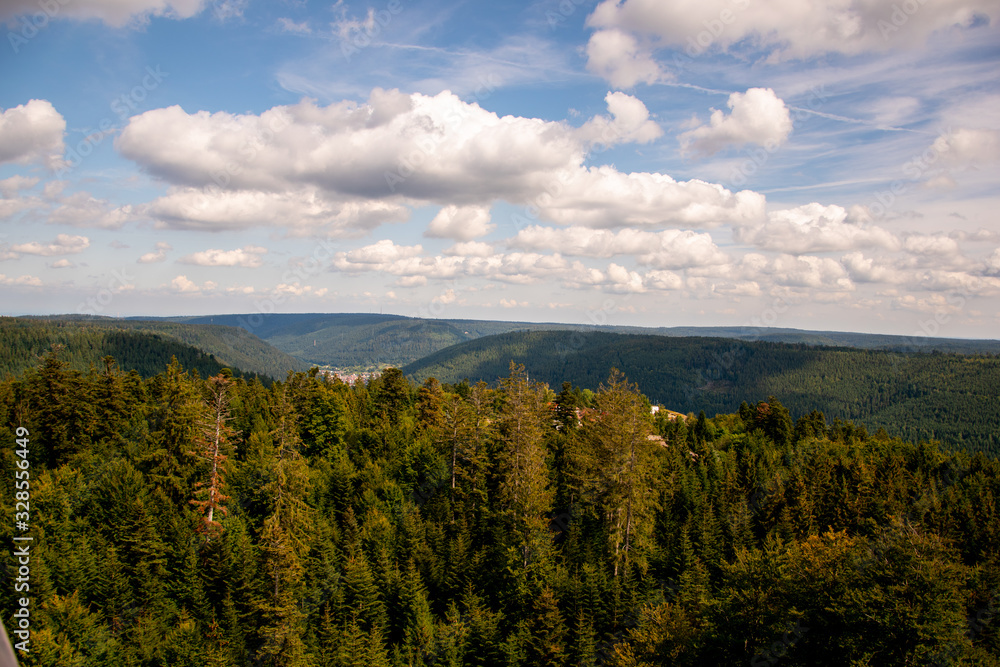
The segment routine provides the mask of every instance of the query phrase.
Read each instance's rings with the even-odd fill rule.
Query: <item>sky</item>
[[[74,313],[120,316],[293,312],[382,312],[411,316],[653,326],[768,326],[925,336],[1000,338],[1000,9],[998,0],[571,0],[527,2],[236,0],[1,0],[0,10],[0,315]]]

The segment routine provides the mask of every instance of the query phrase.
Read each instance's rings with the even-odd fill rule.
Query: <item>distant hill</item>
[[[649,328],[630,326],[584,326],[571,324],[455,319],[426,319],[378,314],[317,313],[264,315],[246,314],[164,318],[172,322],[223,325],[245,329],[282,351],[311,364],[342,367],[403,366],[455,344],[487,336],[518,331],[574,331],[586,334],[597,332],[683,337],[692,336],[863,348],[966,353],[1000,353],[1000,340],[936,339],[857,333],[810,331],[784,328],[728,327],[673,327]]]
[[[146,377],[161,372],[175,355],[185,368],[198,368],[199,372],[213,374],[223,367],[276,379],[284,379],[289,370],[308,370],[309,364],[279,351],[241,328],[154,321],[127,320],[65,316],[48,317],[0,318],[0,375],[18,374],[25,369],[37,365],[37,359],[55,344],[65,345],[64,359],[78,370],[86,370],[92,364],[99,366],[103,356],[112,355],[124,370],[135,369]]]
[[[881,426],[893,434],[912,439],[937,439],[949,445],[1000,454],[1000,357],[992,355],[961,355],[948,353],[908,354],[884,350],[837,348],[768,342],[594,332],[514,332],[464,342],[403,367],[404,373],[418,383],[431,376],[448,383],[482,379],[490,382],[507,375],[510,360],[524,364],[530,376],[554,386],[565,380],[584,388],[597,389],[614,366],[623,371],[653,401],[684,413],[705,410],[709,415],[736,411],[742,401],[754,402],[774,395],[796,416],[818,408],[828,417],[858,422],[873,430]]]

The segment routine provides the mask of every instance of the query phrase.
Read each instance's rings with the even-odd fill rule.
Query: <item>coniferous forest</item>
[[[175,361],[153,377],[122,371],[111,357],[86,373],[71,369],[55,350],[33,369],[0,384],[0,466],[6,517],[13,517],[16,471],[30,470],[31,640],[22,664],[54,666],[298,666],[983,665],[1000,665],[1000,514],[1000,465],[986,454],[947,453],[931,442],[911,443],[812,411],[797,419],[773,397],[748,397],[735,414],[675,416],[652,408],[629,380],[614,370],[595,391],[539,383],[514,364],[493,383],[443,385],[432,378],[415,387],[396,368],[367,383],[350,386],[310,370],[267,385],[222,371],[207,377]],[[16,561],[8,549],[3,560],[4,625],[14,628]],[[5,544],[21,532],[5,521]]]

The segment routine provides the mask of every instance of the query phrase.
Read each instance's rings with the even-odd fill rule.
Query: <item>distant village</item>
[[[325,377],[338,379],[342,382],[349,385],[354,385],[358,383],[364,384],[380,376],[381,370],[363,371],[352,371],[344,369],[333,368],[331,369],[320,369],[319,373]]]

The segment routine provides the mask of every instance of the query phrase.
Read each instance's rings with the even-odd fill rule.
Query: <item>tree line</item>
[[[734,412],[743,401],[776,395],[797,418],[818,408],[831,418],[862,423],[873,429],[884,427],[890,434],[910,440],[936,440],[950,447],[1000,455],[1000,359],[997,355],[834,348],[797,344],[690,337],[685,338],[588,332],[545,332],[509,333],[471,341],[437,352],[402,369],[417,382],[431,375],[443,381],[490,380],[505,373],[510,359],[523,363],[532,376],[556,386],[563,381],[594,389],[605,379],[611,365],[623,370],[651,400],[683,412],[704,410],[709,414]]]

